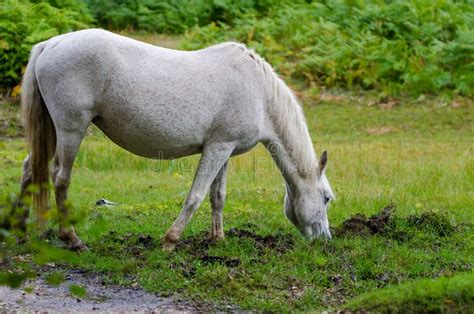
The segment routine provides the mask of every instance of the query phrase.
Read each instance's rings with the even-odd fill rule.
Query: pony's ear
[[[327,151],[324,151],[321,156],[319,161],[318,170],[319,175],[321,175],[323,174],[325,170],[327,165],[328,157]]]

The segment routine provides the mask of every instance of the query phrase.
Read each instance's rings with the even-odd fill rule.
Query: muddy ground
[[[154,312],[195,311],[203,310],[191,304],[173,297],[165,298],[144,291],[139,289],[127,288],[105,284],[101,277],[78,270],[66,270],[65,275],[65,280],[57,285],[48,284],[45,275],[41,275],[24,283],[22,288],[16,289],[0,286],[0,312],[8,311],[29,312],[57,312],[61,313],[72,312],[145,312],[150,313]],[[72,287],[86,287],[85,294],[81,296],[76,296],[70,291]]]

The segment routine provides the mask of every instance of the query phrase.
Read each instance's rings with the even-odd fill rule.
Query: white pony
[[[67,194],[73,163],[87,128],[92,121],[115,143],[134,154],[150,158],[170,159],[201,153],[201,158],[190,190],[179,216],[167,232],[163,241],[164,248],[172,250],[190,219],[209,191],[212,208],[211,238],[217,240],[224,238],[222,215],[225,197],[226,168],[229,157],[250,151],[259,141],[266,146],[281,171],[286,183],[285,214],[304,236],[311,238],[321,235],[331,238],[327,215],[328,203],[334,196],[325,174],[327,154],[323,153],[318,163],[301,108],[291,91],[264,60],[243,45],[230,42],[195,51],[178,51],[154,46],[98,29],[90,29],[57,36],[34,46],[24,77],[22,88],[22,105],[30,155],[24,160],[21,195],[30,193],[29,184],[41,186],[40,190],[32,195],[36,208],[47,208],[49,190],[43,185],[49,181],[49,161],[53,159],[51,174],[60,218],[60,237],[73,249],[81,250],[86,248],[68,222]],[[26,212],[26,205],[20,204]]]

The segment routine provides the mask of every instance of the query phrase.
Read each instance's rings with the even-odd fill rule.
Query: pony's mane
[[[255,62],[268,83],[271,84],[272,98],[267,109],[274,123],[275,130],[281,138],[289,152],[290,156],[298,167],[298,171],[305,175],[317,172],[317,160],[304,116],[302,108],[298,102],[296,97],[291,90],[277,74],[273,69],[271,65],[267,62],[254,51],[239,43],[227,43],[232,46],[240,48],[244,54],[251,58]]]

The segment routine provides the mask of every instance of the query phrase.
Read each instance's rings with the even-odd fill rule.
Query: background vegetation
[[[57,35],[77,29],[88,27],[93,21],[85,5],[78,1],[72,0],[47,1],[4,0],[0,4],[0,94],[8,92],[21,81],[22,69],[26,66],[30,50],[33,44],[50,38]]]
[[[375,90],[387,95],[407,94],[417,96],[421,94],[472,95],[474,90],[474,4],[472,0],[415,1],[347,0],[328,1],[248,0],[242,1],[220,0],[168,0],[158,1],[144,0],[88,1],[70,0],[4,0],[0,6],[0,69],[1,89],[9,92],[20,80],[22,67],[27,62],[28,52],[32,44],[58,34],[82,28],[97,26],[115,30],[129,30],[185,35],[180,46],[185,49],[195,49],[226,40],[235,40],[244,42],[264,56],[287,79],[292,79],[303,88],[309,88],[316,92],[323,88],[331,87],[360,90]]]

